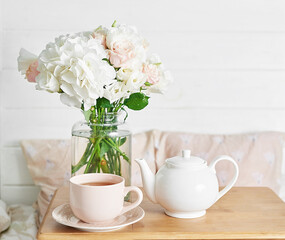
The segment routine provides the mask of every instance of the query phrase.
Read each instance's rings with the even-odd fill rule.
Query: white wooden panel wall
[[[35,187],[31,178],[24,158],[20,148],[18,147],[7,147],[2,149],[1,154],[1,180],[2,184],[1,193],[1,198],[8,202],[12,204],[15,203],[22,203],[29,204],[36,199],[39,189],[38,187]]]
[[[81,117],[79,111],[63,106],[60,102],[57,95],[35,91],[33,85],[26,82],[17,71],[16,59],[22,46],[38,55],[46,44],[60,34],[93,29],[100,25],[110,25],[115,18],[119,22],[135,25],[150,43],[152,51],[159,54],[167,67],[172,71],[175,81],[167,94],[152,96],[149,107],[142,112],[129,112],[129,123],[133,132],[156,128],[175,131],[187,131],[203,133],[236,133],[250,131],[265,131],[270,130],[285,131],[285,0],[181,0],[177,1],[151,0],[136,1],[130,0],[119,1],[111,0],[102,1],[86,0],[0,0],[0,117],[1,179],[0,188],[1,198],[13,202],[16,197],[10,193],[17,189],[22,189],[20,195],[25,203],[32,199],[26,196],[37,193],[25,167],[24,160],[20,155],[19,140],[30,138],[69,138],[72,124]],[[22,166],[26,175],[21,176],[16,166]]]
[[[2,135],[1,133],[2,129],[2,125],[3,107],[3,96],[2,91],[3,87],[3,80],[2,82],[3,76],[2,66],[3,56],[2,52],[3,50],[3,22],[2,9],[3,9],[2,5],[2,1],[0,1],[0,152],[1,150]],[[0,176],[0,197],[1,199],[2,187],[2,173]],[[0,174],[2,170],[2,158],[0,153]]]

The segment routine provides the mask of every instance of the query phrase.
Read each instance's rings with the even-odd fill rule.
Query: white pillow
[[[11,217],[8,215],[7,210],[7,206],[5,202],[1,200],[0,201],[0,232],[2,232],[8,228],[10,226],[11,222]]]

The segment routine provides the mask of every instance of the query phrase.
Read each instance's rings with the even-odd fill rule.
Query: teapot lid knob
[[[190,158],[191,156],[191,150],[182,150],[182,157],[185,158]]]
[[[182,150],[182,157],[178,156],[167,159],[166,158],[166,162],[168,165],[181,167],[185,168],[192,169],[199,167],[203,167],[207,166],[206,161],[198,157],[192,156],[191,155],[191,150],[189,149],[186,149]]]

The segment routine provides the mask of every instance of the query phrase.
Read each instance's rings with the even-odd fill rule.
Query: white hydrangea
[[[116,75],[114,68],[107,62],[101,59],[107,58],[107,53],[98,39],[94,39],[89,32],[88,32],[71,35],[61,36],[56,39],[54,43],[49,43],[38,57],[40,74],[36,78],[38,89],[45,90],[52,92],[59,92],[63,91],[61,99],[64,104],[71,106],[80,107],[83,101],[85,109],[88,109],[96,103],[96,99],[104,96],[104,87],[112,83]]]

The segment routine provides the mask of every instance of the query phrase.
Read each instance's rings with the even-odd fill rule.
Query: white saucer
[[[54,220],[61,224],[71,227],[79,229],[84,231],[95,232],[103,232],[116,230],[139,221],[144,217],[145,213],[143,209],[139,206],[119,216],[112,220],[104,222],[90,223],[86,223],[77,218],[73,213],[71,209],[69,204],[62,204],[54,209],[52,213]]]

